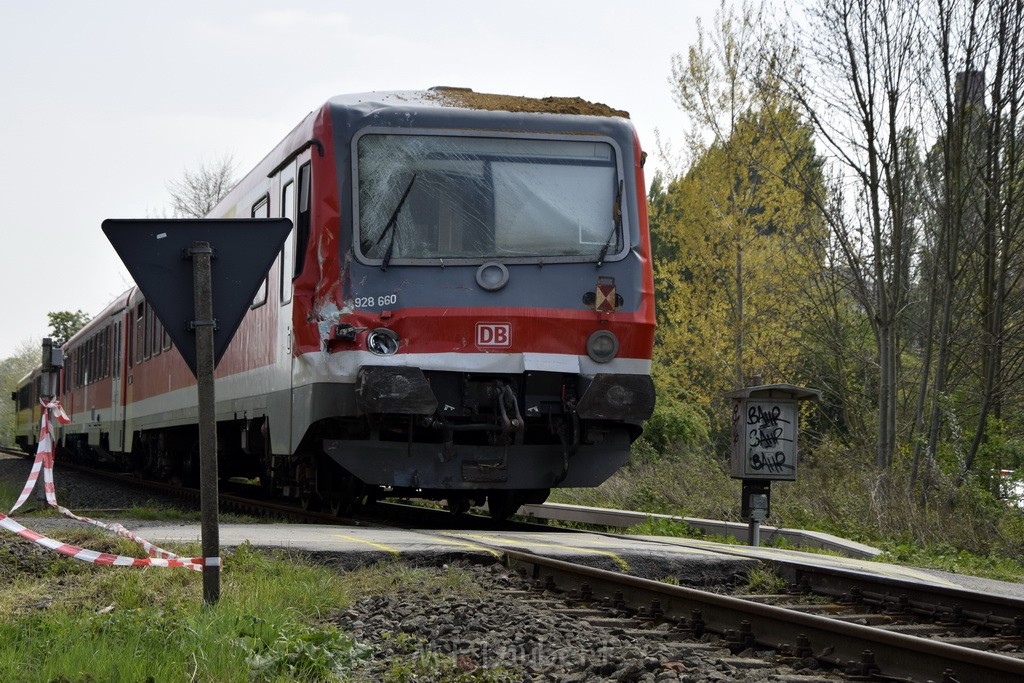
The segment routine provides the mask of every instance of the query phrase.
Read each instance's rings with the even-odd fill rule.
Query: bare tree
[[[992,418],[1000,419],[1024,375],[1024,228],[1019,205],[1022,131],[1024,0],[812,0],[804,20],[793,23],[805,31],[796,42],[807,46],[805,72],[790,82],[833,162],[831,169],[846,199],[837,205],[820,202],[844,261],[843,268],[873,328],[876,346],[877,466],[888,467],[898,452],[912,452],[911,487],[920,475],[927,491],[941,450],[955,461],[958,486],[976,466]]]
[[[197,170],[185,170],[180,180],[170,181],[167,186],[172,200],[172,212],[175,217],[202,218],[208,215],[222,198],[233,188],[237,181],[235,177],[236,165],[231,155],[227,155],[209,164],[201,163]]]
[[[979,391],[975,431],[957,474],[955,485],[961,485],[974,466],[983,442],[988,438],[989,417],[1001,420],[1005,401],[1013,395],[1021,380],[1020,369],[1023,343],[1018,322],[1024,312],[1021,307],[1022,271],[1024,267],[1024,228],[1020,195],[1022,127],[1020,113],[1024,100],[1024,39],[1024,0],[993,0],[984,6],[988,11],[979,30],[983,59],[976,60],[987,65],[988,86],[980,79],[984,72],[967,72],[964,77],[963,100],[968,103],[974,100],[976,125],[969,138],[973,144],[978,188],[971,195],[971,213],[981,247],[975,250],[977,264],[974,277],[969,283],[974,305],[967,310],[973,314],[977,334],[971,334],[972,347],[966,355],[982,358],[973,367]],[[969,76],[974,76],[976,88],[970,86]],[[994,467],[1006,466],[999,463],[987,463]]]
[[[917,3],[906,0],[817,0],[808,10],[808,32],[801,41],[810,46],[806,70],[794,89],[794,97],[801,101],[821,140],[850,184],[843,192],[850,200],[827,218],[844,259],[855,292],[872,325],[877,347],[878,384],[876,465],[883,468],[891,465],[897,445],[898,390],[900,370],[902,317],[907,309],[915,225],[913,207],[908,201],[908,172],[915,164],[907,132],[916,128],[918,85],[916,66],[920,20]]]

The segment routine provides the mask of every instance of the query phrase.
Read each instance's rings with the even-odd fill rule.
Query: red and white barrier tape
[[[49,538],[26,528],[8,516],[0,513],[0,526],[40,545],[58,552],[90,563],[120,566],[145,566],[184,567],[201,571],[203,566],[220,566],[220,558],[180,558],[172,553],[163,552],[166,556],[143,558],[135,558],[128,556],[116,555],[82,548]]]
[[[72,557],[91,563],[121,566],[147,566],[184,567],[199,571],[205,566],[220,566],[220,558],[182,558],[151,543],[134,534],[120,524],[110,524],[77,515],[57,503],[53,475],[53,447],[51,417],[56,417],[63,425],[71,422],[58,401],[42,402],[43,408],[36,457],[24,488],[9,514],[18,509],[30,496],[38,481],[39,473],[43,473],[45,495],[47,503],[69,518],[100,527],[138,543],[150,557],[141,559],[84,549],[54,540],[26,528],[7,515],[0,514],[0,526],[40,545]]]

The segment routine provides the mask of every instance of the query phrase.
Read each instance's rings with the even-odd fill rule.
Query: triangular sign
[[[102,224],[103,231],[158,317],[193,374],[197,373],[195,337],[191,323],[195,321],[193,287],[193,265],[188,251],[195,242],[208,242],[213,249],[212,272],[213,313],[216,326],[214,333],[214,366],[218,363],[245,315],[292,227],[290,219],[106,219]]]

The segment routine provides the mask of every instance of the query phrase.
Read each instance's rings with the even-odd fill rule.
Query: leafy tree
[[[219,202],[236,184],[236,165],[231,155],[227,155],[209,165],[202,162],[197,170],[185,170],[181,179],[169,182],[167,186],[171,196],[173,216],[177,217],[192,218],[202,218],[208,215]]]
[[[791,381],[795,377],[804,283],[820,268],[822,228],[819,212],[801,188],[822,178],[809,129],[783,96],[766,65],[787,61],[771,36],[764,31],[761,12],[748,2],[737,11],[722,3],[711,32],[698,25],[698,42],[673,60],[673,87],[676,100],[693,125],[687,136],[692,165],[685,174],[666,183],[659,176],[652,185],[650,214],[659,318],[659,341],[655,354],[665,371],[656,376],[673,384],[678,396],[709,409],[725,391],[754,381]]]
[[[41,353],[41,345],[36,341],[25,341],[19,346],[14,355],[0,361],[0,382],[3,388],[3,394],[0,399],[0,444],[11,446],[14,442],[14,417],[16,409],[14,402],[10,400],[10,395],[16,388],[19,381],[40,363]]]
[[[709,408],[721,394],[758,376],[765,382],[794,380],[806,283],[819,270],[821,223],[814,209],[793,186],[793,174],[815,172],[816,159],[809,129],[789,110],[767,110],[744,115],[736,123],[730,138],[709,148],[685,175],[669,184],[654,228],[656,236],[656,288],[659,298],[660,332],[659,359],[670,368],[681,393]],[[794,157],[787,148],[803,150]]]
[[[66,311],[49,312],[47,315],[50,327],[50,338],[55,346],[61,346],[84,326],[90,320],[90,316],[85,312],[81,310],[74,311],[76,312]]]

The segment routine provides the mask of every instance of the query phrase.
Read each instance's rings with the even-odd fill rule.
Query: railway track
[[[842,673],[848,680],[893,681],[1024,681],[1024,662],[1021,658],[1021,617],[1013,617],[1014,626],[1007,627],[1004,616],[1022,607],[1020,601],[1011,601],[986,623],[982,613],[956,606],[962,602],[995,611],[999,602],[963,590],[930,589],[930,604],[890,590],[878,594],[884,581],[874,583],[876,591],[862,590],[858,599],[822,603],[802,597],[813,593],[815,580],[810,574],[798,585],[800,600],[791,595],[736,597],[671,585],[515,551],[506,551],[507,562],[533,578],[541,589],[564,596],[575,606],[608,611],[634,619],[637,630],[647,630],[655,637],[688,637],[698,639],[707,632],[722,637],[722,642],[734,655],[767,649],[783,660],[809,660]],[[962,614],[962,623],[951,623],[949,614]],[[895,604],[907,608],[895,614],[889,608]],[[670,628],[655,628],[656,624],[669,624]],[[822,585],[823,595],[831,590]]]
[[[547,596],[555,596],[551,609],[572,610],[580,618],[660,639],[701,639],[712,633],[721,640],[717,645],[735,657],[770,649],[769,659],[781,662],[810,662],[842,674],[847,680],[942,681],[949,683],[969,680],[1024,681],[1024,600],[796,561],[770,561],[789,588],[777,594],[733,596],[671,585],[506,549],[503,556],[510,567],[522,569]],[[427,526],[443,527],[456,519],[448,511],[381,503],[374,517],[345,518],[230,493],[222,493],[221,508],[295,521],[362,526],[389,525],[422,526],[425,519],[434,518]],[[198,501],[199,491],[61,463],[62,467],[79,470],[128,486]],[[494,520],[459,514],[458,525],[495,529]],[[517,530],[545,528],[538,525],[518,525]]]
[[[411,504],[390,502],[376,502],[356,515],[347,515],[309,509],[247,494],[245,489],[255,489],[250,485],[229,483],[221,483],[230,489],[219,493],[219,509],[223,512],[232,512],[290,522],[355,526],[373,526],[390,525],[406,527],[449,529],[455,519],[462,529],[491,529],[535,531],[551,528],[543,524],[511,521],[497,522],[488,517],[474,514],[462,514],[455,516],[448,510]],[[73,471],[108,481],[118,485],[165,495],[199,505],[200,489],[142,478],[132,474],[89,467],[62,460],[55,465],[60,469]],[[19,449],[0,447],[0,453],[25,458],[31,458]]]

